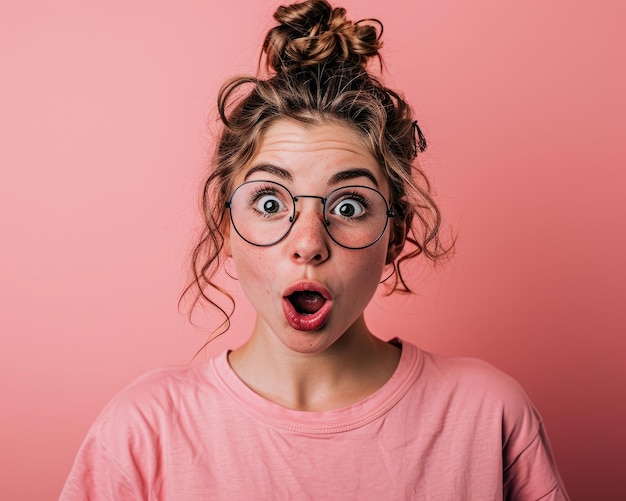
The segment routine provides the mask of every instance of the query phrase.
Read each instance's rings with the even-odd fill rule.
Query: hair
[[[202,199],[204,227],[191,259],[193,280],[182,294],[197,291],[191,310],[201,301],[206,301],[224,315],[221,333],[229,328],[234,301],[213,279],[222,264],[223,230],[228,221],[224,206],[234,188],[233,184],[236,173],[253,158],[264,131],[278,119],[288,118],[307,124],[334,122],[346,125],[359,133],[364,145],[378,162],[389,181],[392,206],[396,215],[392,230],[402,227],[408,244],[393,264],[393,280],[388,283],[388,292],[411,292],[402,273],[402,265],[421,254],[435,263],[452,250],[452,243],[444,246],[440,238],[441,215],[431,195],[430,183],[416,161],[417,155],[426,149],[426,141],[408,104],[400,94],[386,87],[367,69],[371,60],[378,60],[382,70],[381,46],[382,24],[375,19],[349,22],[344,8],[332,8],[326,0],[308,0],[277,8],[273,16],[278,25],[269,30],[263,43],[257,76],[236,76],[225,82],[219,92],[217,102],[222,128],[213,157],[212,168],[203,186]],[[228,313],[210,297],[210,291],[225,294],[231,302],[232,308]]]

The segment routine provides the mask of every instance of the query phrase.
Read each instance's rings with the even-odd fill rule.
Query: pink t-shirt
[[[61,500],[179,500],[436,500],[568,500],[560,480],[539,415],[517,382],[480,360],[435,356],[405,342],[396,372],[383,387],[361,402],[341,409],[319,412],[292,411],[262,398],[247,387],[230,368],[226,353],[201,365],[158,370],[145,375],[121,392],[103,411],[89,431],[61,495]]]

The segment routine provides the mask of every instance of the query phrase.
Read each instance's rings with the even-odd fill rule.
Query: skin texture
[[[302,410],[324,410],[345,406],[364,398],[384,384],[394,371],[399,359],[399,350],[371,335],[365,323],[362,313],[378,287],[386,263],[397,256],[404,244],[403,232],[393,231],[391,223],[380,240],[367,249],[353,250],[340,247],[329,238],[320,219],[321,203],[315,199],[301,199],[298,203],[299,216],[287,238],[270,247],[256,247],[243,241],[232,228],[226,231],[225,254],[233,259],[240,285],[257,312],[256,322],[249,340],[244,345],[230,353],[229,361],[240,378],[257,393],[286,407]],[[389,200],[389,187],[381,168],[363,144],[357,133],[344,125],[332,122],[309,126],[285,118],[272,123],[261,138],[257,153],[236,177],[236,185],[247,180],[272,180],[284,184],[292,193],[324,196],[333,188],[343,185],[358,184],[377,188]],[[284,314],[284,296],[289,287],[303,285],[324,288],[329,294],[330,311],[323,326],[313,331],[294,328]],[[356,178],[329,184],[334,175],[355,169],[367,170],[371,176],[360,175]]]

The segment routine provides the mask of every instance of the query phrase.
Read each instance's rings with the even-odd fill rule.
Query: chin
[[[324,328],[314,331],[303,331],[295,330],[290,328],[286,338],[281,337],[281,341],[285,347],[296,353],[307,354],[313,354],[322,353],[333,345],[342,336],[332,335]]]

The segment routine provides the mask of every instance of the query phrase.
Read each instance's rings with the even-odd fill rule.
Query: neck
[[[229,361],[234,371],[252,390],[267,399],[290,409],[313,411],[329,410],[347,406],[362,400],[381,387],[391,376],[397,366],[400,355],[399,349],[373,336],[368,330],[361,316],[337,341],[324,350],[313,353],[303,353],[292,350],[280,342],[276,336],[270,335],[257,324],[251,337],[244,345],[230,353]]]

